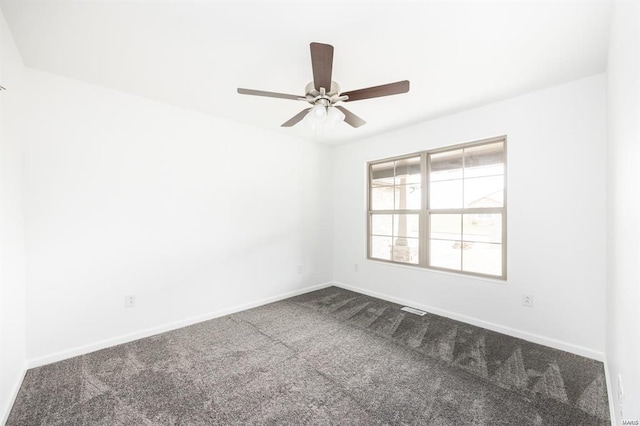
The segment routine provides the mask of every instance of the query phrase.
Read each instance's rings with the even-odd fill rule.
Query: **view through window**
[[[368,256],[372,259],[421,266],[431,268],[506,279],[506,262],[505,137],[423,152],[401,157],[377,161],[369,163],[369,189]]]

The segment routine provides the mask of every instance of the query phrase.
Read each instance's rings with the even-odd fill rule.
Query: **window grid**
[[[367,257],[373,260],[393,263],[397,263],[460,274],[506,280],[507,276],[506,264],[507,242],[506,221],[507,213],[506,180],[506,158],[507,154],[506,137],[503,136],[444,148],[420,152],[368,163],[368,172],[367,253]],[[372,185],[373,175],[372,166],[383,163],[394,162],[393,170],[394,202],[393,207],[399,206],[396,201],[398,182],[396,178],[397,162],[408,159],[420,158],[420,186],[421,192],[420,209],[396,209],[372,210]],[[380,214],[392,215],[392,234],[394,234],[396,214],[417,214],[419,231],[418,246],[418,257],[417,262],[394,260],[393,246],[393,236],[388,259],[382,259],[372,256],[372,239],[374,235],[371,228],[373,216]],[[461,177],[457,179],[442,179],[438,181],[453,180],[458,180],[462,183],[461,202],[462,208],[431,208],[430,191],[431,179],[431,155],[461,150],[462,160]],[[467,207],[465,195],[466,185],[466,179],[472,179],[502,176],[502,207]],[[467,149],[492,144],[502,142],[502,173],[467,177]],[[465,244],[473,244],[488,247],[501,247],[500,259],[501,273],[497,274],[471,271],[465,271]],[[465,215],[500,215],[500,241],[473,239],[470,234],[465,236]],[[460,269],[432,266],[431,253],[431,241],[449,241],[460,242]],[[455,240],[432,238],[431,233],[431,216],[439,214],[460,214],[460,230],[459,237]],[[468,255],[471,260],[473,255]]]

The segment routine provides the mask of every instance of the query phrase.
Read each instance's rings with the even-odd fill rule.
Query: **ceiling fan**
[[[283,127],[291,127],[308,116],[318,122],[322,122],[326,119],[343,120],[354,128],[364,125],[365,121],[340,105],[335,105],[341,102],[349,102],[404,93],[409,92],[409,81],[405,80],[383,85],[345,92],[341,92],[338,85],[332,78],[333,53],[334,49],[332,45],[312,42],[310,46],[313,75],[313,81],[306,85],[304,96],[300,96],[280,93],[241,88],[237,88],[238,94],[278,98],[303,101],[307,102],[313,106],[305,109],[281,125]]]

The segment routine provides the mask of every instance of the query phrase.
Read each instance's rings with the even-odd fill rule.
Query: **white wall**
[[[328,146],[287,138],[206,115],[32,70],[28,81],[39,96],[28,112],[33,124],[25,131],[29,146],[25,153],[27,273],[28,357],[36,365],[123,340],[122,336],[139,337],[143,332],[190,318],[195,319],[332,280],[331,233],[331,152]],[[124,295],[136,294],[136,308],[124,309]]]
[[[614,412],[618,421],[640,419],[640,291],[640,248],[640,202],[639,198],[640,176],[638,171],[640,159],[640,6],[637,1],[616,1],[610,41],[608,73],[608,168],[609,190],[608,207],[608,277],[607,312],[607,359],[614,403]],[[625,394],[625,403],[621,408],[618,393],[619,376],[621,375]]]
[[[1,11],[0,12],[0,84],[9,90],[0,92],[0,225],[0,368],[0,424],[4,423],[22,378],[26,365],[25,269],[23,216],[22,211],[22,142],[19,130],[24,112],[24,101],[27,91],[23,79],[25,72],[23,64]]]
[[[334,165],[334,277],[339,282],[372,293],[383,294],[432,311],[462,319],[499,331],[596,358],[603,358],[605,336],[606,198],[606,76],[599,75],[435,120],[337,148]],[[508,248],[508,283],[486,280],[410,267],[404,267],[366,260],[366,161],[507,134]],[[521,305],[522,293],[534,294],[535,307],[528,308]]]

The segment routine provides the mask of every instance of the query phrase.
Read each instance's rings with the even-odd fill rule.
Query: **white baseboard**
[[[421,304],[363,288],[335,281],[332,285],[364,294],[398,304],[413,307],[434,314],[450,318],[459,321],[532,342],[582,356],[599,361],[604,361],[604,353],[580,346],[516,329],[506,326],[489,322],[461,314]]]
[[[616,426],[616,415],[613,396],[613,388],[607,360],[605,355],[604,363],[604,367],[606,383],[609,406],[611,424]]]
[[[197,323],[220,317],[278,301],[327,287],[334,284],[331,282],[327,282],[292,291],[235,306],[214,311],[204,314],[141,330],[128,334],[107,339],[32,359],[27,361],[27,368],[33,368],[85,354],[110,347],[184,327]]]
[[[3,414],[0,417],[0,424],[5,425],[8,420],[9,415],[17,397],[19,391],[23,382],[28,368],[26,363],[25,363],[21,373],[20,378],[15,384],[10,397],[8,401],[8,405],[5,407],[1,407],[4,411],[0,412]]]

